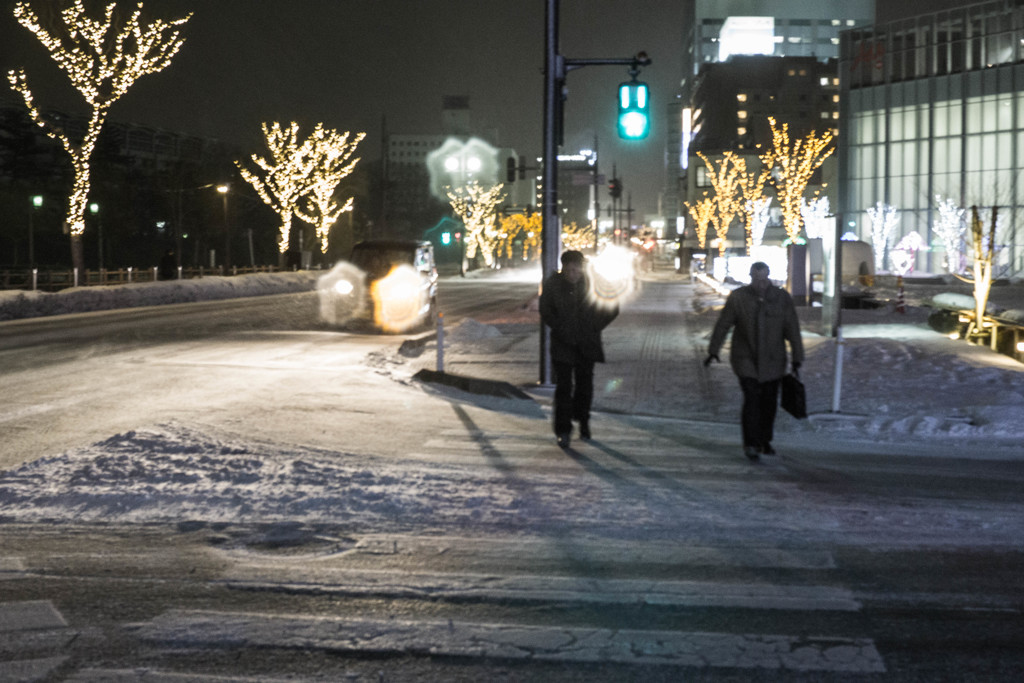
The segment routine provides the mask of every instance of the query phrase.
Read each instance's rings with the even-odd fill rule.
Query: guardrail
[[[27,290],[57,291],[71,287],[117,285],[140,282],[152,282],[160,279],[158,267],[138,269],[129,267],[121,269],[103,269],[78,271],[78,269],[0,269],[0,290],[22,289]],[[177,277],[167,279],[191,279],[209,276],[231,276],[244,274],[280,272],[282,269],[272,266],[235,266],[225,271],[224,267],[206,268],[178,268]]]

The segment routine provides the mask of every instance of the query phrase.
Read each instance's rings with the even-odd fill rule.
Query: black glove
[[[713,359],[716,362],[720,362],[719,357],[715,354],[709,354],[702,364],[707,368],[711,363]]]

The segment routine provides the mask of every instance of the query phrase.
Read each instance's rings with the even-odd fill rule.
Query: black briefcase
[[[807,418],[806,399],[806,394],[804,385],[796,375],[791,373],[783,377],[781,381],[781,405],[784,410],[792,415],[794,418],[801,419]]]

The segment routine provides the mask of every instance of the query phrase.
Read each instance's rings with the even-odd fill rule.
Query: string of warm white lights
[[[684,202],[695,224],[695,232],[698,239],[698,244],[701,249],[705,248],[707,230],[716,209],[715,199],[709,197],[704,192],[704,198],[696,203]]]
[[[474,258],[479,250],[489,268],[493,263],[495,249],[500,239],[500,234],[496,227],[496,216],[495,207],[507,196],[502,193],[503,183],[485,188],[476,181],[471,181],[464,186],[454,190],[449,187],[446,192],[453,210],[461,219],[466,229],[465,246],[465,254],[468,259]]]
[[[716,209],[711,216],[711,223],[714,227],[718,240],[719,255],[724,255],[726,247],[726,239],[730,224],[740,209],[737,197],[739,182],[738,176],[739,170],[733,161],[734,155],[727,153],[713,164],[703,153],[697,152],[698,156],[703,160],[707,168],[707,176],[715,192],[713,199]]]
[[[177,28],[187,22],[192,14],[172,21],[156,20],[144,27],[140,23],[142,3],[138,3],[135,10],[121,27],[115,27],[114,19],[117,3],[106,5],[102,21],[88,17],[82,0],[77,0],[60,12],[61,23],[59,35],[46,29],[28,2],[16,2],[13,12],[17,21],[37,37],[92,109],[82,141],[73,141],[65,131],[46,120],[36,106],[23,69],[13,69],[8,72],[8,80],[12,88],[22,96],[32,121],[49,137],[60,142],[71,158],[74,171],[73,187],[68,200],[66,220],[73,242],[79,240],[85,229],[85,214],[90,186],[90,159],[110,107],[142,76],[158,72],[167,67],[184,42]]]
[[[353,198],[349,197],[343,205],[339,206],[334,198],[341,180],[351,174],[360,159],[351,157],[356,147],[365,137],[365,133],[358,133],[349,141],[350,132],[341,133],[318,124],[311,137],[315,159],[312,165],[309,191],[296,208],[295,215],[314,226],[321,253],[327,253],[330,229],[344,212],[353,210]]]
[[[746,254],[750,255],[755,242],[760,242],[760,238],[755,239],[755,223],[761,220],[766,214],[770,198],[764,196],[764,189],[771,170],[761,165],[757,172],[748,171],[746,160],[733,152],[729,151],[725,154],[730,158],[738,173],[737,183],[741,199],[738,203],[738,210],[743,214]],[[759,226],[762,236],[764,226]]]
[[[789,240],[798,241],[802,226],[801,201],[813,174],[836,149],[832,145],[832,133],[827,131],[818,136],[813,130],[802,138],[790,140],[789,127],[785,122],[779,127],[773,117],[768,118],[772,133],[772,147],[760,159],[770,171],[771,181],[776,191]]]

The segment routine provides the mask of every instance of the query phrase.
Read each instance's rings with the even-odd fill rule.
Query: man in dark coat
[[[542,320],[551,330],[550,352],[556,381],[554,404],[554,430],[560,447],[569,448],[573,420],[579,422],[579,437],[585,440],[592,438],[589,423],[593,392],[593,375],[595,363],[605,361],[600,332],[619,314],[616,304],[599,304],[590,290],[585,271],[583,253],[571,250],[561,254],[562,271],[549,277],[543,285],[539,308]]]
[[[740,383],[744,395],[742,411],[742,431],[745,456],[752,460],[758,460],[761,454],[776,455],[771,443],[778,402],[778,392],[781,378],[786,374],[787,362],[786,341],[790,348],[793,372],[796,373],[803,361],[804,355],[799,323],[790,293],[771,284],[768,265],[758,261],[750,267],[751,283],[731,292],[712,332],[705,367],[713,360],[718,361],[718,354],[730,329],[735,328],[731,336],[730,364]]]

